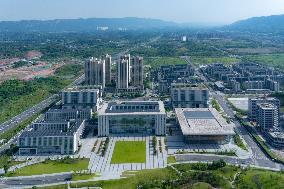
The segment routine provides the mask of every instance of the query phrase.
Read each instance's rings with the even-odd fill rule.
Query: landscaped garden
[[[47,160],[41,163],[39,163],[28,166],[18,169],[14,172],[7,173],[7,176],[28,176],[33,175],[48,174],[66,172],[77,171],[86,170],[88,167],[89,159],[77,159],[65,158],[61,160]]]
[[[111,161],[112,164],[131,163],[145,163],[146,161],[146,142],[144,141],[117,141],[115,144],[115,146]]]

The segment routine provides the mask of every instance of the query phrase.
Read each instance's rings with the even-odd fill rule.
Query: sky
[[[257,16],[262,16],[284,14],[284,0],[0,0],[0,21],[19,20],[28,20],[32,19],[41,20],[57,19],[80,18],[91,18],[95,17],[100,18],[112,18],[131,17],[154,18],[181,23],[187,23],[228,24],[239,20]]]

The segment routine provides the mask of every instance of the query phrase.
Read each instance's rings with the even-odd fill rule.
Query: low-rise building
[[[84,121],[82,120],[90,119],[92,115],[92,109],[87,107],[86,108],[76,109],[70,108],[62,109],[58,109],[52,108],[48,110],[45,114],[44,120],[48,122],[58,121],[59,122],[61,121],[76,120],[80,122]]]
[[[97,110],[98,107],[101,101],[102,101],[101,96],[100,90],[96,88],[73,87],[72,87],[71,87],[62,91],[62,103],[64,107],[81,108],[89,107],[95,110]]]
[[[101,109],[99,109],[98,114],[98,136],[108,136],[112,134],[132,134],[134,133],[145,134],[166,135],[166,125],[165,127],[166,119],[166,115],[163,103],[162,101],[122,101],[120,102],[112,102],[103,105]]]
[[[84,129],[85,121],[79,123],[75,121],[69,121],[71,122],[47,123],[37,123],[33,124],[28,128],[19,136],[18,143],[19,151],[19,155],[35,155],[39,154],[41,155],[60,154],[64,155],[73,154],[79,149],[80,142],[80,138]]]
[[[171,88],[171,96],[172,106],[175,108],[204,108],[208,107],[209,97],[209,90],[203,85],[198,85],[182,83],[172,83]]]
[[[210,143],[223,144],[228,143],[234,134],[235,134],[233,129],[235,124],[231,123],[228,123],[222,116],[218,111],[213,108],[176,108],[175,110],[178,123],[181,129],[185,142],[190,143]]]

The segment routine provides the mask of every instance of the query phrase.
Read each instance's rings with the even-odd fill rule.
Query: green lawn
[[[131,163],[145,163],[146,161],[146,142],[144,141],[117,141],[115,144],[114,152],[113,153],[111,162],[112,164]]]
[[[48,160],[44,162],[24,167],[20,169],[18,169],[14,172],[8,174],[7,176],[27,176],[34,175],[47,174],[65,172],[75,171],[86,170],[88,167],[89,159],[69,159],[67,160],[60,160],[54,161]]]
[[[191,58],[191,62],[195,65],[201,65],[215,63],[222,63],[227,64],[229,65],[240,61],[239,59],[232,57],[225,57],[227,56],[221,57],[201,57],[191,56],[193,57],[189,57]]]
[[[256,55],[246,56],[245,58],[251,61],[257,62],[268,66],[271,66],[284,70],[284,54],[264,54],[260,55]]]
[[[87,174],[81,173],[83,174],[77,173],[79,174],[74,173],[76,174],[72,174],[72,181],[84,180],[88,180],[93,178],[97,175],[95,174]]]
[[[178,57],[147,57],[149,58],[145,58],[144,61],[146,65],[151,65],[152,68],[157,68],[163,65],[173,65],[182,64],[186,64],[186,61]]]
[[[176,161],[175,156],[168,156],[167,161],[168,164],[175,163],[176,163]]]

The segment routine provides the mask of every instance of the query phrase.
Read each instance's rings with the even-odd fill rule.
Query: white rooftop
[[[229,125],[227,122],[218,111],[213,108],[176,108],[175,110],[177,118],[181,128],[183,135],[233,135],[235,134],[233,129],[234,125],[233,123],[229,123]]]

